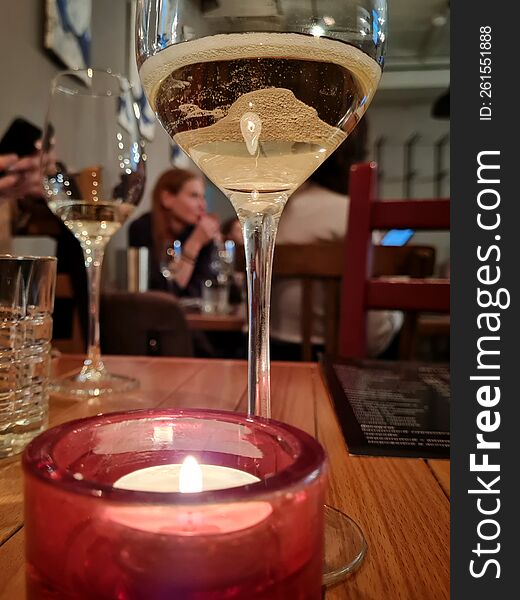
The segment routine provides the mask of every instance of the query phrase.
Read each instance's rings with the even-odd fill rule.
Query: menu
[[[450,449],[450,375],[448,366],[428,363],[418,363],[358,360],[340,361],[323,358],[320,363],[331,393],[335,409],[350,453],[366,455],[435,458],[449,458]]]

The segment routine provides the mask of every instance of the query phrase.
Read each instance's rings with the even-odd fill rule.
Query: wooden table
[[[343,583],[328,591],[326,600],[440,600],[449,598],[449,461],[435,460],[351,457],[348,453],[317,365],[305,363],[274,363],[272,368],[273,416],[303,429],[317,437],[326,447],[331,463],[328,503],[349,513],[363,527],[368,543],[368,554],[359,571]],[[119,357],[106,359],[111,371],[140,377],[142,389],[123,398],[108,398],[94,403],[52,399],[50,407],[51,425],[72,419],[110,411],[151,407],[208,407],[243,411],[246,406],[246,366],[244,362],[215,360]],[[24,568],[22,492],[22,475],[18,458],[0,460],[0,599],[15,600],[24,599]],[[56,366],[59,373],[68,372],[81,362],[78,357],[61,358]]]

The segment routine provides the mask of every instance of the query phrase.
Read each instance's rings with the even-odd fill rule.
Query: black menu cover
[[[350,453],[366,455],[435,458],[448,458],[450,451],[450,375],[448,366],[435,364],[381,361],[333,360],[326,357],[321,359],[321,366],[331,393],[335,409]]]

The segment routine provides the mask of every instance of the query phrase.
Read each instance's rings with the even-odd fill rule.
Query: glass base
[[[52,381],[50,387],[52,393],[68,397],[81,398],[94,398],[109,394],[118,394],[127,392],[135,389],[139,387],[139,381],[136,379],[120,375],[109,373],[104,367],[99,370],[84,367],[81,371]]]
[[[14,456],[22,452],[27,445],[29,443],[47,428],[46,422],[45,424],[40,424],[31,430],[20,433],[12,433],[0,432],[0,459]]]
[[[367,544],[361,528],[349,517],[338,510],[326,505],[325,510],[325,553],[323,569],[323,586],[331,586],[340,582],[357,569],[363,561],[367,550]]]

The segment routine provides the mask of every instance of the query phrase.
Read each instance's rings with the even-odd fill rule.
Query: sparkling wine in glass
[[[248,414],[270,417],[269,309],[272,262],[277,225],[288,198],[326,159],[357,125],[372,100],[382,73],[386,32],[386,0],[279,0],[275,2],[251,2],[172,0],[137,0],[136,46],[139,74],[149,101],[160,122],[173,139],[230,200],[236,211],[243,230],[248,284],[249,327],[248,370]],[[329,510],[326,515],[326,552],[324,581],[329,584],[360,562],[366,546],[360,544],[358,556],[336,553],[333,566],[327,563],[337,531],[354,531],[340,514]]]
[[[54,389],[63,394],[80,397],[95,397],[102,394],[122,392],[137,386],[136,380],[107,372],[100,355],[99,302],[101,269],[106,244],[132,213],[142,196],[145,178],[145,157],[139,128],[138,113],[128,81],[107,71],[84,70],[59,73],[52,83],[50,101],[43,139],[42,158],[42,175],[46,199],[49,207],[63,222],[75,236],[82,248],[88,277],[89,320],[87,357],[80,372],[54,381]]]

